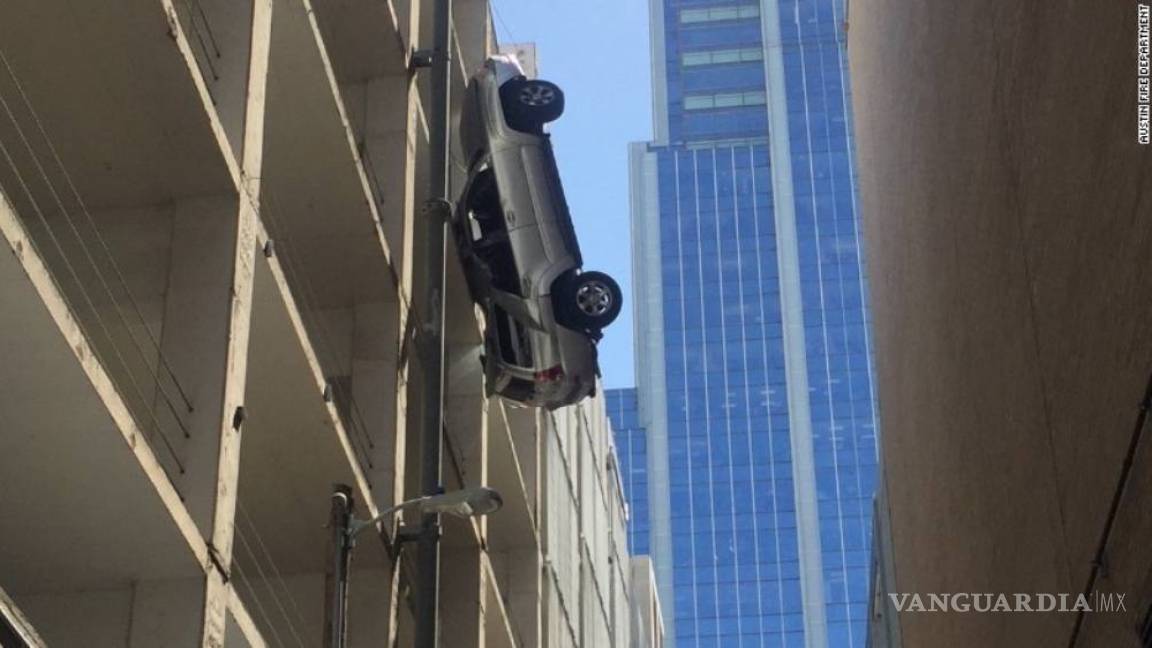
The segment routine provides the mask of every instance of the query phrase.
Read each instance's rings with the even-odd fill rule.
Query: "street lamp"
[[[338,483],[333,490],[330,523],[332,532],[333,561],[328,570],[326,593],[328,603],[327,609],[325,648],[344,648],[346,637],[347,598],[349,566],[355,536],[389,516],[401,510],[416,509],[424,516],[446,514],[464,518],[488,515],[500,509],[503,503],[502,498],[497,491],[486,487],[476,487],[435,495],[426,495],[402,502],[385,510],[368,520],[358,520],[353,517],[352,488]]]
[[[448,514],[463,518],[483,516],[493,513],[500,509],[503,503],[502,498],[498,492],[493,489],[485,487],[474,487],[432,496],[423,496],[406,501],[389,508],[368,520],[350,519],[346,534],[350,540],[363,529],[373,526],[378,522],[400,510],[417,507],[421,514]]]

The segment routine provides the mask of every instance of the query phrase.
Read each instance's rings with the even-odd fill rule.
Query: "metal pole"
[[[422,313],[425,318],[423,336],[423,366],[426,384],[423,402],[422,491],[423,495],[435,495],[441,491],[441,454],[443,427],[444,343],[443,334],[445,282],[445,255],[447,218],[451,215],[449,166],[450,40],[452,0],[435,0],[433,18],[434,24],[429,116],[430,130],[430,174],[429,201],[424,210],[424,222],[426,226],[424,275],[426,282]],[[440,527],[438,515],[430,514],[423,517],[419,546],[416,590],[417,598],[415,644],[417,648],[439,648],[438,608],[440,555],[439,550]]]
[[[331,558],[326,575],[326,596],[324,648],[344,648],[346,641],[346,620],[348,581],[351,547],[351,539],[348,532],[354,505],[351,488],[346,485],[338,484],[333,487],[329,522],[330,534],[330,552]]]

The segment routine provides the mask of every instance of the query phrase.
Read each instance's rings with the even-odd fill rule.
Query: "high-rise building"
[[[630,388],[609,390],[605,394],[605,406],[612,423],[623,488],[628,500],[629,517],[628,540],[630,552],[636,556],[649,553],[648,533],[647,446],[646,430],[640,426],[636,390]]]
[[[637,364],[636,419],[626,420],[628,392],[609,395],[608,409],[627,442],[618,440],[627,475],[643,476],[647,506],[633,506],[633,532],[647,528],[669,639],[680,646],[793,646],[838,648],[865,645],[870,531],[876,460],[875,407],[858,224],[845,43],[845,8],[843,0],[651,0],[654,141],[632,145],[631,164]],[[635,445],[628,431],[643,430],[644,445]]]

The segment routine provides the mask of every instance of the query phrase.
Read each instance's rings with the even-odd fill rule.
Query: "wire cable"
[[[491,2],[490,5],[497,22],[504,30],[509,39],[509,44],[518,43],[518,42],[506,23],[498,10],[495,2]]]
[[[113,308],[141,357],[154,380],[156,387],[186,438],[190,438],[190,434],[174,405],[171,398],[164,389],[157,372],[146,359],[146,355],[135,336],[116,299],[70,214],[61,199],[46,171],[35,152],[35,150],[15,116],[7,100],[0,93],[0,103],[15,128],[31,159],[77,240],[96,276],[112,304]],[[78,275],[75,275],[76,281],[82,286]],[[142,321],[142,325],[147,329],[147,323]],[[59,252],[64,255],[62,247]],[[15,164],[9,156],[10,162]]]
[[[295,244],[277,214],[276,197],[269,192],[266,208],[260,211],[268,215],[274,235],[282,235],[284,244],[283,265],[290,282],[296,287],[304,307],[300,311],[302,317],[307,317],[318,341],[322,352],[327,356],[330,364],[334,366],[338,365],[334,347],[322,322],[317,314],[319,310],[319,302],[310,284],[297,266],[298,262]],[[354,434],[349,435],[363,460],[370,469],[374,467],[370,451],[376,447],[368,433],[364,418],[357,402],[348,389],[337,381],[330,380],[326,378],[327,382],[349,407],[348,424]]]
[[[211,43],[216,57],[221,58],[221,51],[220,49],[200,0],[192,0],[193,3],[197,10],[203,25]]]
[[[109,339],[109,344],[126,373],[130,382],[156,427],[156,432],[161,438],[170,455],[177,465],[181,474],[185,473],[185,468],[171,443],[168,439],[151,409],[147,407],[147,402],[128,364],[120,351],[89,293],[84,288],[78,274],[44,215],[43,211],[13,159],[7,146],[0,139],[0,152],[8,163],[53,244],[78,287],[80,292],[104,334]],[[61,294],[72,312],[77,312],[62,289]],[[100,354],[94,345],[93,351]]]
[[[264,606],[256,592],[251,580],[245,573],[239,561],[233,561],[233,565],[240,578],[238,580],[243,583],[248,590],[253,602],[255,603],[257,610],[265,623],[277,645],[283,648],[285,645]]]
[[[124,291],[158,355],[161,362],[184,402],[190,413],[195,409],[170,364],[162,353],[160,344],[147,323],[140,307],[110,249],[96,224],[95,220],[77,188],[71,175],[64,164],[52,139],[48,134],[41,119],[9,61],[2,48],[0,48],[0,58],[20,97],[48,148],[54,161],[61,171],[70,190],[86,219]]]
[[[252,533],[261,552],[293,609],[302,626],[307,626],[307,621],[298,603],[287,586],[280,570],[273,559],[262,536],[241,502],[237,499],[237,506],[245,523]]]
[[[306,648],[294,623],[288,615],[279,595],[273,590],[268,578],[255,554],[241,529],[237,527],[235,535],[240,539],[242,547],[246,550],[254,565],[261,580],[286,623],[286,626],[297,644],[301,648]]]
[[[219,80],[219,75],[212,61],[213,56],[209,51],[200,29],[196,24],[195,14],[190,0],[183,0],[188,16],[189,25],[195,35],[198,42],[206,63],[214,81]]]

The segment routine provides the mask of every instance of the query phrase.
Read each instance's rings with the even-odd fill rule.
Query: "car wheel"
[[[605,273],[593,271],[581,273],[572,277],[562,295],[563,316],[572,325],[595,332],[611,324],[618,316],[622,307],[622,292],[615,280]]]
[[[518,130],[539,131],[544,124],[555,120],[562,115],[564,108],[564,94],[558,86],[550,82],[537,79],[515,79],[505,83],[501,88],[501,98],[511,125]]]

